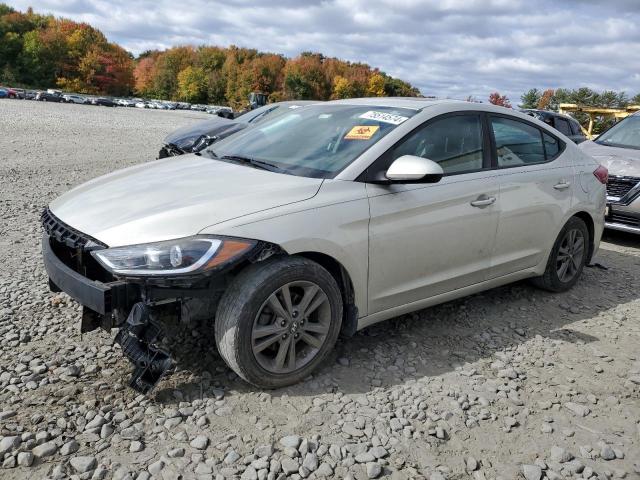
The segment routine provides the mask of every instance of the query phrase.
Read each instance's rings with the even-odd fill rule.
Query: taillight
[[[601,183],[606,185],[608,181],[608,176],[609,176],[607,168],[601,165],[593,172],[594,175],[600,182]]]

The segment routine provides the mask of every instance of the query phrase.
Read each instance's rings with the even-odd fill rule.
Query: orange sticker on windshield
[[[344,139],[349,140],[369,140],[378,130],[380,126],[355,126],[345,135]]]

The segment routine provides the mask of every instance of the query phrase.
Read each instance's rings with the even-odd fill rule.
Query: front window
[[[336,104],[319,104],[291,110],[286,114],[274,119],[263,122],[255,128],[241,132],[218,143],[207,150],[212,156],[224,160],[250,160],[274,167],[276,171],[295,175],[320,178],[332,178],[374,144],[380,140],[391,131],[414,115],[417,111],[400,108]]]
[[[615,125],[597,138],[596,143],[604,145],[623,148],[640,149],[640,116],[636,115],[629,117]]]

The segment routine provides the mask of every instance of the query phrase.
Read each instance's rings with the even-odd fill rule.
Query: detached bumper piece
[[[163,376],[174,364],[168,352],[157,346],[163,335],[160,325],[152,318],[148,308],[145,304],[139,302],[134,305],[125,323],[120,329],[115,340],[121,347],[125,356],[134,364],[134,369],[129,386],[140,393],[146,394],[154,388]]]

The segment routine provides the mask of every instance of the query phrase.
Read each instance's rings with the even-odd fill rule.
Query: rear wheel
[[[562,229],[551,251],[544,274],[540,277],[533,279],[533,283],[540,288],[555,292],[560,292],[568,290],[578,281],[587,260],[590,238],[588,230],[583,220],[573,216]]]
[[[216,342],[221,355],[230,367],[241,377],[250,383],[262,388],[276,388],[299,382],[309,375],[326,357],[335,344],[340,329],[342,316],[342,299],[338,285],[330,273],[318,264],[307,259],[295,257],[281,257],[249,266],[236,277],[223,296],[218,307],[215,322],[215,332]]]

